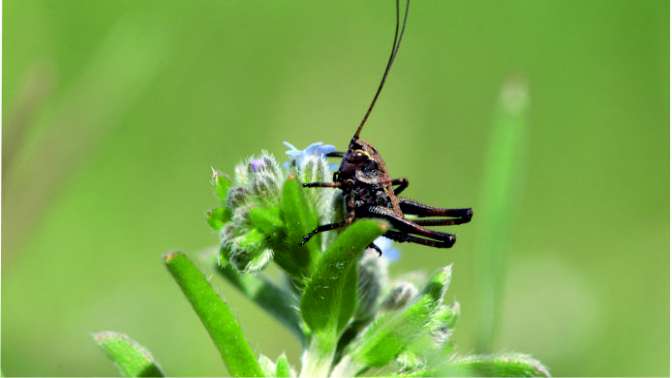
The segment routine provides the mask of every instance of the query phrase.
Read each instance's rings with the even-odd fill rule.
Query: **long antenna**
[[[373,98],[353,137],[353,140],[359,138],[360,133],[368,118],[372,111],[383,88],[389,72],[395,59],[406,28],[406,27],[410,4],[410,0],[406,0],[406,5],[400,32],[400,7],[399,0],[396,0],[396,20],[394,38],[391,52],[381,80]]]

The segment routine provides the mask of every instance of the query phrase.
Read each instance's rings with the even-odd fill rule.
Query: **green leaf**
[[[215,208],[207,211],[207,219],[208,223],[215,231],[219,231],[224,225],[227,222],[231,219],[231,211],[227,208]]]
[[[276,361],[276,369],[275,376],[279,378],[290,378],[296,376],[285,354],[281,354]]]
[[[106,331],[93,334],[94,339],[98,345],[115,364],[122,376],[129,377],[163,377],[164,373],[154,359],[150,352],[141,345],[126,335],[121,333]]]
[[[264,235],[272,235],[282,228],[282,221],[280,217],[279,209],[275,207],[268,208],[262,207],[255,207],[249,210],[248,217],[252,226],[260,230]]]
[[[252,349],[246,340],[240,326],[229,307],[215,291],[201,271],[182,253],[170,253],[164,256],[165,264],[189,301],[210,335],[227,367],[230,374],[241,377],[260,377],[264,376],[263,372]]]
[[[452,338],[453,329],[459,315],[459,304],[456,302],[451,305],[439,305],[432,315],[428,328],[428,332],[426,332],[408,346],[407,351],[415,354],[424,356],[426,360],[434,362],[438,359],[442,360],[453,351],[454,345]]]
[[[311,267],[319,255],[319,245],[317,236],[309,241],[309,242],[302,246],[301,243],[305,235],[307,234],[318,226],[318,218],[315,211],[306,198],[301,184],[294,175],[290,175],[286,180],[282,188],[281,205],[281,214],[286,228],[287,236],[285,242],[285,248],[281,248],[276,257],[276,260],[282,267],[296,265],[301,271],[289,273],[306,275],[310,274]]]
[[[301,312],[306,323],[312,332],[312,337],[300,376],[305,377],[326,376],[329,372],[336,349],[339,336],[354,313],[356,305],[358,280],[357,269],[358,262],[364,251],[375,239],[387,230],[388,224],[384,222],[366,219],[358,221],[344,230],[331,244],[319,260],[312,275],[306,285],[301,300]]]
[[[237,272],[231,265],[227,264],[224,266],[218,265],[218,272],[243,294],[265,310],[293,332],[302,342],[305,338],[305,333],[301,325],[302,321],[298,312],[298,298],[290,292],[279,287],[262,275],[242,274]]]
[[[357,343],[353,347],[350,356],[356,368],[348,370],[356,371],[371,367],[382,367],[394,359],[418,338],[430,331],[430,322],[440,304],[451,277],[451,267],[449,266],[438,272],[433,276],[415,301],[399,312],[390,312],[379,316],[365,332]]]
[[[471,356],[455,358],[451,361],[441,370],[439,375],[444,376],[448,375],[502,377],[550,377],[550,373],[546,367],[537,360],[527,355],[521,354],[502,354],[500,355]]]
[[[384,233],[388,227],[386,223],[372,220],[359,220],[347,228],[333,241],[327,250],[321,257],[305,288],[301,301],[301,311],[304,319],[313,333],[329,333],[335,337],[341,332],[353,314],[355,309],[357,292],[357,264],[364,251],[376,238]]]
[[[225,175],[212,167],[212,178],[211,182],[215,190],[215,193],[223,206],[226,204],[229,190],[232,184],[230,179]]]

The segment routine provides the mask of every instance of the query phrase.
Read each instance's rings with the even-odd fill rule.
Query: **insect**
[[[378,99],[397,54],[405,31],[408,15],[410,0],[406,0],[403,18],[400,29],[400,1],[396,0],[396,21],[393,44],[381,81],[367,110],[352,138],[346,152],[332,152],[326,156],[342,158],[338,171],[334,173],[332,182],[314,182],[302,184],[308,188],[333,188],[342,190],[345,209],[344,219],[339,222],[319,226],[305,236],[302,242],[303,245],[316,234],[345,227],[349,225],[359,218],[377,218],[387,220],[393,226],[383,236],[398,242],[409,242],[439,248],[451,248],[455,242],[455,235],[428,229],[424,226],[456,225],[469,222],[472,217],[472,208],[453,209],[432,207],[413,200],[397,197],[410,184],[406,178],[391,178],[381,156],[374,146],[360,138],[360,134]],[[369,247],[374,249],[381,255],[381,249],[373,244]],[[407,219],[407,215],[413,215],[415,220]]]

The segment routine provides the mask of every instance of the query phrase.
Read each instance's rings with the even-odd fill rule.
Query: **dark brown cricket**
[[[393,227],[385,233],[385,237],[400,242],[410,242],[440,248],[450,248],[455,242],[455,235],[428,229],[424,226],[458,225],[469,222],[472,217],[472,208],[451,209],[434,207],[397,196],[409,185],[406,178],[391,178],[381,156],[373,146],[360,138],[360,133],[377,101],[398,51],[405,29],[409,10],[410,0],[406,1],[402,25],[400,31],[400,11],[399,0],[396,0],[396,22],[393,45],[383,76],[371,103],[351,140],[347,152],[333,152],[326,156],[342,158],[338,171],[334,173],[333,182],[315,182],[302,184],[304,187],[313,188],[317,187],[338,189],[342,190],[345,207],[345,215],[343,221],[319,226],[304,237],[303,244],[316,234],[348,226],[359,218],[377,218],[387,220]],[[407,219],[405,215],[414,215],[417,219],[413,221]],[[380,249],[372,243],[370,247],[381,253]]]

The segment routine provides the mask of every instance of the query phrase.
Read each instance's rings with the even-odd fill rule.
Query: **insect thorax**
[[[360,184],[353,187],[349,195],[354,198],[355,209],[368,208],[372,206],[380,206],[388,208],[393,208],[392,200],[386,191],[385,187],[381,186],[368,185],[364,184]]]

